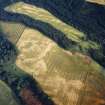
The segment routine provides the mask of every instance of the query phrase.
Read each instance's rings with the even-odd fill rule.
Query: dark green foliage
[[[1,35],[3,34],[0,34],[0,65],[4,65],[8,63],[12,62],[16,59],[17,53],[15,46],[5,38]]]

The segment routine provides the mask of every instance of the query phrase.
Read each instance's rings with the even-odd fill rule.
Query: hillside
[[[0,58],[0,78],[7,83],[12,90],[15,94],[16,98],[23,102],[23,104],[28,105],[33,105],[32,102],[36,105],[100,105],[105,104],[105,99],[104,101],[105,95],[104,93],[105,89],[104,84],[105,80],[104,61],[105,61],[104,56],[104,46],[102,40],[96,36],[100,33],[99,31],[103,29],[96,23],[95,19],[89,17],[90,21],[85,20],[88,15],[93,11],[98,10],[98,5],[96,9],[96,6],[92,7],[93,4],[88,4],[88,2],[85,2],[87,6],[81,8],[85,0],[77,0],[71,4],[74,8],[78,3],[78,6],[71,12],[74,14],[70,14],[70,7],[69,0],[66,1],[64,6],[64,2],[52,0],[52,2],[44,0],[34,1],[30,2],[26,0],[16,2],[15,0],[12,4],[7,2],[9,4],[4,8],[5,12],[1,10],[3,14],[0,18],[0,30],[2,37],[0,37],[1,41],[0,45],[2,49],[0,51],[4,54],[4,58],[1,53]],[[71,15],[78,17],[72,19],[72,22],[67,19],[68,17],[71,18]],[[54,6],[58,13],[62,13],[58,17],[53,9]],[[13,47],[4,51],[5,47],[3,45],[7,47],[9,45]],[[5,63],[5,57],[8,58],[9,62]],[[80,19],[79,24],[75,20],[76,18]],[[95,24],[99,30],[97,30],[94,26]],[[101,40],[101,45],[97,40]],[[87,9],[88,5],[92,8]],[[89,26],[94,21],[93,25]],[[8,40],[6,41],[2,43],[3,40]],[[5,55],[5,51],[8,53]],[[58,6],[56,5],[60,2]],[[65,9],[66,2],[67,5]],[[29,90],[27,89],[29,86]],[[5,104],[0,104],[1,105]]]
[[[68,0],[64,4],[64,1],[61,2],[53,0],[54,1],[47,1],[41,0],[37,1],[32,1],[30,2],[26,0],[27,1],[24,0],[24,2],[20,2],[12,3],[12,5],[6,7],[5,9],[6,11],[10,11],[8,15],[6,16],[5,12],[4,15],[2,15],[6,17],[2,17],[4,21],[7,16],[8,18],[6,21],[8,20],[12,21],[12,19],[16,22],[20,22],[30,27],[35,28],[42,32],[48,37],[52,39],[56,42],[58,43],[58,45],[66,49],[67,49],[80,52],[89,56],[93,58],[93,59],[104,67],[105,62],[104,64],[105,59],[104,54],[105,50],[104,45],[105,44],[104,37],[104,9],[103,5],[97,4],[98,3],[95,4],[91,2],[82,0],[81,1],[77,0],[75,2],[71,2],[71,6]],[[15,16],[19,18],[16,19]],[[94,53],[94,54],[92,53],[93,51]],[[12,14],[15,13],[14,15]]]

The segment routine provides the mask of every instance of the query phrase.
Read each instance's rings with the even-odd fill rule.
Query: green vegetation
[[[18,101],[17,103],[18,99],[17,101],[12,91],[4,82],[0,80],[0,105],[19,105]]]

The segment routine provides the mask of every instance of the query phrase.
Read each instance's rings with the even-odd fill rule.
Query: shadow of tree
[[[0,33],[0,80],[4,81],[8,86],[12,89],[16,96],[20,101],[23,105],[34,105],[32,104],[39,105],[55,105],[55,104],[51,99],[42,89],[39,85],[37,81],[30,75],[22,70],[18,67],[16,66],[15,61],[19,53],[18,49],[9,41],[6,39],[2,33]]]

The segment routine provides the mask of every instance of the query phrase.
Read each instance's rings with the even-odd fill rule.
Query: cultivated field
[[[89,40],[86,40],[86,37],[84,33],[67,24],[60,20],[48,11],[33,5],[27,4],[22,2],[18,2],[18,3],[13,4],[5,8],[5,10],[10,12],[13,13],[18,13],[27,17],[33,19],[32,27],[27,25],[28,24],[23,24],[25,21],[22,23],[8,22],[0,21],[0,32],[3,32],[8,39],[15,44],[17,48],[19,51],[19,53],[17,57],[16,62],[14,62],[10,65],[6,65],[4,68],[6,75],[10,81],[9,83],[11,83],[12,79],[22,78],[26,75],[28,74],[32,76],[38,83],[44,92],[53,100],[56,105],[80,105],[84,98],[83,105],[96,105],[105,104],[104,98],[105,94],[103,93],[105,89],[103,84],[102,81],[105,82],[105,78],[101,74],[102,72],[104,76],[104,71],[102,71],[102,67],[88,56],[84,55],[80,53],[75,50],[72,51],[66,50],[60,46],[62,43],[65,44],[67,43],[67,47],[70,49],[67,42],[65,41],[65,37],[66,37],[71,41],[72,41],[69,45],[73,45],[72,42],[75,43],[74,45],[74,49],[79,48],[87,50],[92,49],[100,49],[100,45],[96,43]],[[59,38],[61,43],[59,44],[58,42]],[[104,96],[100,98],[100,94]],[[63,37],[59,36],[63,34]],[[5,105],[7,104],[3,104],[1,105]],[[75,47],[76,44],[77,47]]]

